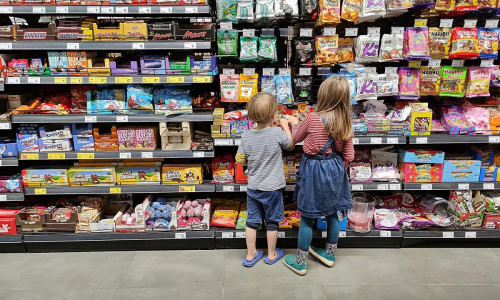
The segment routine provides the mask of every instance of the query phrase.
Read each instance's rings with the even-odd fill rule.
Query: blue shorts
[[[269,191],[264,191],[247,189],[247,211],[248,215],[247,217],[246,226],[254,229],[258,229],[264,218],[267,230],[278,230],[280,222],[284,220],[284,211],[282,191],[281,190]]]

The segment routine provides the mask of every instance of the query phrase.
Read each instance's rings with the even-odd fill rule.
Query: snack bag
[[[452,40],[450,53],[449,58],[452,59],[458,58],[459,59],[471,59],[479,56],[478,36],[478,32],[477,28],[469,28],[455,27],[452,31]]]
[[[239,88],[239,82],[240,78],[239,75],[225,75],[221,74],[220,77],[221,100],[223,102],[238,102]]]
[[[222,157],[218,157],[212,158],[212,173],[213,177],[212,182],[214,184],[229,184],[234,183],[234,162],[233,157],[229,154],[227,154]]]
[[[153,100],[153,90],[152,86],[132,85],[127,85],[127,99],[125,103],[125,110],[129,113],[154,113]]]
[[[231,228],[235,228],[238,216],[239,209],[240,207],[240,203],[236,201],[227,201],[221,203],[215,202],[214,205],[215,207],[213,212],[212,217],[211,225],[214,226]],[[189,210],[187,213],[189,214]]]
[[[320,26],[331,24],[336,24],[340,23],[340,0],[319,0],[319,15],[317,21],[317,25]]]
[[[357,80],[357,93],[356,98],[357,100],[368,99],[376,99],[377,97],[377,86],[378,74],[365,74],[367,73],[358,75]]]
[[[385,15],[386,12],[385,3],[383,0],[362,0],[361,3],[361,8],[360,13],[358,19],[359,22],[370,21],[368,20],[373,20],[380,17]]]
[[[236,0],[217,0],[217,8],[218,20],[221,21],[227,21],[235,23],[237,23],[237,11],[238,1]]]
[[[296,76],[293,78],[294,82],[294,90],[293,88],[294,93],[293,93],[295,101],[297,102],[312,101],[312,87],[313,81],[311,76]]]
[[[377,89],[377,96],[379,97],[390,96],[394,96],[399,94],[399,78],[397,74],[379,74],[378,76]]]
[[[272,62],[276,62],[277,60],[276,38],[277,37],[272,37],[260,36],[258,40],[259,42],[258,58],[261,60],[267,60]]]
[[[441,66],[441,77],[440,96],[464,97],[466,73],[467,74],[467,67],[461,67]]]
[[[430,54],[431,58],[436,59],[447,59],[449,54],[451,42],[451,28],[445,28],[429,27],[429,46]]]
[[[298,0],[275,0],[274,2],[274,6],[275,16],[281,18],[288,17],[295,18],[299,17]]]
[[[496,6],[496,0],[478,0],[478,8],[479,10],[484,9],[494,9]]]
[[[460,12],[467,12],[475,10],[478,8],[478,0],[456,0],[455,5],[455,11]]]
[[[425,60],[430,58],[428,31],[428,27],[410,27],[405,29],[404,38],[404,46],[403,50],[404,56],[407,60]]]
[[[490,84],[493,86],[500,86],[500,68],[498,65],[494,65],[491,69],[491,73]]]
[[[239,102],[248,102],[252,96],[258,92],[258,74],[250,75],[248,75],[240,74],[239,81],[240,79],[239,86],[240,86],[239,91],[240,91],[238,99]]]
[[[276,84],[276,98],[278,102],[278,104],[290,104],[294,101],[293,96],[292,83],[291,76],[285,75],[277,75],[275,76]]]
[[[303,21],[304,20],[313,20],[317,18],[318,2],[318,0],[301,0],[300,3],[301,3],[300,8],[300,15]]]
[[[284,220],[280,222],[279,223],[279,229],[290,229],[294,226],[292,226],[292,221],[290,215],[291,211],[289,210],[285,210],[284,213]]]
[[[356,23],[358,20],[359,13],[361,8],[361,0],[343,0],[341,14],[340,18],[349,21]]]
[[[420,67],[420,96],[434,96],[439,95],[440,86],[441,78],[441,67],[434,68],[425,66]]]
[[[487,28],[479,28],[479,46],[480,58],[496,59],[498,58],[499,42],[499,31],[495,29]]]
[[[266,19],[270,19],[274,18],[275,14],[274,13],[274,0],[256,0],[256,19],[259,20]]]
[[[217,30],[217,34],[218,56],[223,57],[237,57],[238,53],[238,34],[237,30]]]
[[[469,67],[468,70],[467,80],[468,78],[465,96],[469,98],[476,97],[486,97],[490,96],[489,87],[490,87],[491,69],[483,67]]]
[[[382,208],[378,209],[375,209],[374,214],[374,219],[375,227],[376,229],[385,230],[398,230],[399,228],[398,221],[399,221],[394,210],[390,209]]]
[[[153,94],[153,98],[155,109],[155,113],[165,113],[166,115],[182,113],[192,113],[192,99],[190,95],[190,91],[186,88],[171,86],[166,86],[164,87],[154,87]]]
[[[420,73],[418,69],[403,67],[398,70],[399,78],[399,94],[401,99],[418,99],[420,96]]]
[[[245,230],[246,228],[246,221],[248,216],[247,207],[246,203],[242,203],[244,204],[241,204],[240,210],[236,224],[236,229],[239,230]]]
[[[315,52],[314,48],[315,40],[314,38],[301,37],[293,39],[292,44],[293,53],[292,54],[292,64],[295,66],[312,66],[315,59]]]
[[[354,39],[350,38],[341,38],[339,39],[339,43],[338,58],[339,62],[350,62],[354,60]]]
[[[274,97],[276,98],[276,85],[275,76],[262,76],[261,79],[261,92],[265,92],[270,94]]]
[[[338,61],[338,35],[333,36],[317,36],[315,41],[316,51],[315,61],[317,66],[330,65],[335,65]]]
[[[387,10],[390,11],[405,11],[412,7],[412,1],[410,0],[389,0],[387,4]]]
[[[240,20],[248,22],[254,20],[254,1],[252,0],[237,0],[237,14],[236,16],[237,20]]]
[[[436,0],[436,3],[434,9],[438,12],[450,12],[454,10],[455,8],[455,4],[456,0]]]
[[[239,56],[240,61],[245,62],[254,62],[258,61],[257,41],[257,37],[241,37],[240,40],[240,58]]]
[[[388,61],[399,60],[403,58],[403,34],[384,34],[381,41],[380,48],[380,52],[379,61]]]
[[[360,35],[356,40],[356,62],[363,62],[378,61],[380,43],[380,35]]]

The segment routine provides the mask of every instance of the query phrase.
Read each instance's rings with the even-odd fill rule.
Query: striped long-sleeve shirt
[[[308,114],[304,121],[299,125],[293,125],[292,130],[293,142],[296,144],[304,141],[303,145],[303,149],[305,153],[312,155],[318,154],[329,139],[319,115],[315,113]],[[340,139],[335,139],[335,147],[337,151],[341,156],[346,166],[354,159],[354,153],[355,153],[352,139],[344,141]],[[332,153],[332,149],[330,148],[326,150],[325,154],[329,154]]]

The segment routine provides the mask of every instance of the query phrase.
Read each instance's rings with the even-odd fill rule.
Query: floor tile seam
[[[127,272],[122,273],[124,274],[128,274],[132,265],[134,261],[137,256],[137,252],[139,251],[133,251],[133,255],[134,254],[128,266],[127,267]],[[124,286],[124,282],[126,278],[126,276],[123,276],[121,280],[119,282],[119,286],[122,287]]]

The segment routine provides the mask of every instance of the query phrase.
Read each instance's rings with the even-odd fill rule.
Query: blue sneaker
[[[296,256],[292,255],[286,255],[283,261],[285,265],[286,266],[297,274],[302,276],[306,275],[307,271],[307,263],[302,264],[298,264],[297,261]]]
[[[334,266],[335,260],[335,256],[329,255],[326,251],[325,249],[320,249],[313,246],[309,246],[309,252],[317,259],[330,268]]]

